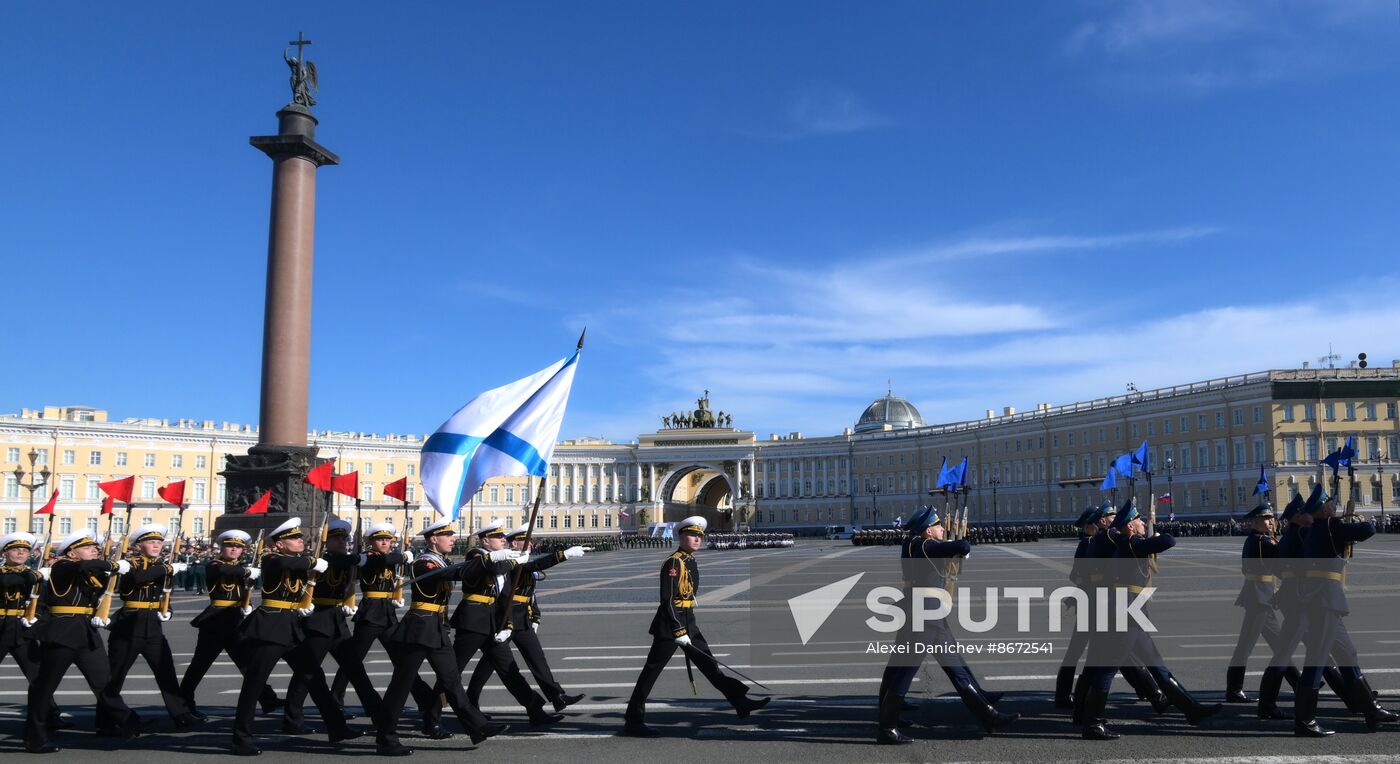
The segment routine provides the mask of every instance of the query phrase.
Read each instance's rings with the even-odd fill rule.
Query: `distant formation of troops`
[[[148,664],[174,727],[190,729],[208,722],[195,701],[199,683],[222,652],[243,673],[229,750],[238,755],[260,754],[251,729],[256,711],[281,714],[284,734],[306,734],[303,709],[308,695],[319,711],[332,745],[367,734],[348,725],[343,696],[351,686],[374,725],[378,755],[411,755],[397,734],[401,714],[412,697],[426,738],[451,737],[441,721],[445,704],[474,743],[509,731],[480,711],[481,690],[494,672],[536,729],[552,725],[584,695],[568,693],[551,671],[538,635],[542,619],[536,591],[553,567],[586,553],[580,545],[531,556],[529,526],[508,529],[496,521],[475,532],[479,543],[459,562],[448,559],[457,542],[452,522],[443,519],[421,530],[424,551],[413,555],[390,523],[371,525],[362,537],[340,518],[324,523],[313,551],[295,518],[256,538],[234,529],[217,536],[217,554],[206,562],[209,604],[190,622],[198,630],[197,647],[181,679],[162,628],[170,619],[170,591],[187,564],[165,558],[165,528],[143,525],[124,538],[124,554],[104,555],[103,543],[87,530],[54,542],[49,561],[35,571],[28,563],[38,539],[18,532],[0,538],[0,659],[12,655],[29,683],[23,745],[30,753],[57,753],[54,736],[65,724],[53,697],[70,667],[82,673],[95,697],[97,734],[130,741],[149,727],[122,699],[123,681],[139,656]],[[1375,533],[1374,524],[1337,516],[1337,504],[1318,487],[1306,501],[1296,495],[1281,514],[1281,535],[1267,501],[1248,514],[1242,557],[1243,583],[1235,604],[1244,611],[1238,642],[1225,676],[1227,703],[1256,703],[1260,719],[1290,719],[1277,703],[1282,682],[1294,688],[1293,733],[1306,738],[1332,735],[1315,717],[1323,683],[1373,730],[1400,718],[1378,704],[1347,630],[1346,566],[1353,547]],[[1150,635],[1135,619],[1073,634],[1055,683],[1055,704],[1068,710],[1085,740],[1117,739],[1104,713],[1114,678],[1120,674],[1158,714],[1176,709],[1194,726],[1217,714],[1222,704],[1200,702],[1171,672]],[[678,650],[724,696],[741,720],[766,705],[712,653],[695,617],[701,578],[694,554],[706,541],[707,523],[697,515],[677,524],[676,548],[659,569],[659,604],[649,629],[653,640],[624,712],[623,736],[654,737],[644,712],[653,685]],[[1157,556],[1172,551],[1174,536],[1152,531],[1131,500],[1118,509],[1109,504],[1084,511],[1076,523],[1080,537],[1069,579],[1088,597],[1080,606],[1097,612],[1099,598],[1139,594],[1152,585]],[[915,635],[907,618],[896,640],[939,648],[893,653],[878,690],[876,743],[909,744],[906,696],[926,654],[933,656],[986,734],[998,733],[1020,717],[997,709],[1002,694],[984,690],[963,658],[948,619],[936,619]],[[931,507],[923,507],[898,533],[906,596],[917,586],[951,592],[973,547],[971,532],[951,539],[949,524]],[[1247,657],[1262,636],[1273,651],[1254,702],[1244,691]],[[389,654],[394,672],[382,694],[365,673],[364,659],[375,642]],[[294,672],[284,698],[278,698],[267,681],[279,660]],[[766,539],[719,533],[709,537],[712,548]],[[539,687],[533,689],[514,660],[513,644]],[[339,667],[329,682],[321,664],[329,654]],[[1306,648],[1301,672],[1290,663],[1298,646]],[[465,686],[462,674],[473,658],[480,658]],[[418,674],[425,662],[433,671],[431,684]]]
[[[706,538],[706,548],[717,550],[763,549],[792,547],[795,543],[794,535],[790,533],[721,533],[709,534]]]

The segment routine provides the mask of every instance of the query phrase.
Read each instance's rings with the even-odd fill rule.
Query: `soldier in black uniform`
[[[451,646],[447,615],[449,602],[457,580],[471,568],[489,564],[508,571],[520,555],[509,550],[493,553],[462,566],[448,566],[445,556],[455,545],[455,532],[449,519],[430,524],[423,532],[427,545],[425,552],[414,560],[411,570],[414,578],[440,570],[444,572],[412,584],[412,603],[408,614],[385,635],[393,647],[394,671],[375,720],[377,728],[376,749],[381,756],[409,756],[413,750],[401,744],[396,731],[398,719],[423,662],[428,661],[437,677],[437,690],[441,691],[475,744],[507,730],[505,725],[490,723],[468,699],[461,685],[461,670]]]
[[[38,539],[31,533],[16,532],[0,538],[0,554],[4,554],[0,566],[0,663],[7,655],[12,656],[29,684],[37,680],[40,658],[40,643],[30,634],[35,622],[25,620],[25,613],[36,584],[42,580],[40,573],[29,567],[28,562],[33,546]],[[58,708],[55,706],[51,722],[61,727]]]
[[[1243,689],[1248,657],[1262,635],[1271,649],[1278,645],[1280,638],[1280,625],[1275,612],[1274,600],[1277,580],[1276,563],[1278,543],[1275,537],[1275,519],[1271,505],[1266,500],[1243,517],[1251,526],[1242,548],[1242,572],[1245,580],[1234,604],[1245,611],[1236,646],[1227,670],[1225,700],[1230,703],[1251,703]],[[1290,665],[1284,674],[1290,685],[1296,687],[1298,671]]]
[[[53,696],[68,668],[74,664],[82,672],[96,699],[99,714],[118,730],[122,739],[132,739],[141,733],[135,713],[119,698],[105,692],[110,676],[109,664],[95,617],[95,607],[106,588],[109,577],[115,572],[124,573],[132,569],[126,560],[113,562],[100,558],[101,550],[92,533],[84,531],[69,535],[57,545],[55,552],[61,557],[49,568],[43,569],[49,579],[42,589],[39,623],[32,629],[32,637],[41,641],[39,676],[30,684],[25,729],[25,749],[32,753],[54,753],[61,749],[49,741],[55,721]]]
[[[189,728],[203,723],[207,717],[192,709],[181,691],[170,646],[163,633],[163,623],[170,619],[171,614],[161,609],[162,598],[173,586],[174,576],[185,571],[185,563],[166,563],[161,558],[165,544],[165,527],[158,525],[144,525],[135,529],[128,538],[128,547],[135,550],[128,560],[131,570],[118,578],[117,591],[124,603],[112,618],[108,646],[111,676],[105,691],[111,699],[119,699],[125,679],[138,657],[144,658],[154,677],[166,709],[177,728]],[[113,720],[106,719],[99,710],[96,723],[100,733],[118,734]]]
[[[678,523],[679,548],[661,566],[659,606],[649,629],[653,642],[626,708],[624,726],[620,734],[637,737],[656,737],[658,732],[645,724],[645,703],[655,683],[678,648],[730,702],[741,719],[767,705],[771,698],[750,699],[747,695],[749,688],[742,682],[723,673],[713,657],[708,644],[700,631],[694,614],[699,588],[698,566],[693,555],[703,542],[707,521],[701,516],[691,516]]]
[[[1060,708],[1072,709],[1074,705],[1072,691],[1078,662],[1088,644],[1090,633],[1075,629],[1057,674],[1054,704]],[[1089,567],[1086,562],[1092,537],[1100,531],[1097,521],[1099,514],[1098,507],[1091,507],[1082,512],[1076,522],[1079,532],[1079,539],[1074,555],[1074,561],[1069,577],[1073,584],[1083,590],[1088,591],[1094,586],[1089,580]]]
[[[251,610],[243,611],[242,601],[258,570],[243,565],[241,559],[252,539],[246,532],[228,529],[216,538],[220,548],[220,558],[209,562],[210,586],[209,590],[210,604],[190,622],[198,631],[196,646],[180,685],[180,691],[192,710],[197,709],[196,696],[197,686],[222,651],[226,652],[241,673],[246,672],[247,659],[245,647],[238,639],[238,628]],[[273,713],[282,706],[271,686],[265,684],[259,696],[259,701],[264,713]]]
[[[507,607],[510,613],[508,627],[511,632],[509,641],[515,645],[544,695],[553,705],[556,713],[584,698],[582,694],[568,695],[553,676],[536,633],[542,620],[535,593],[538,582],[545,578],[545,570],[565,560],[580,557],[585,553],[581,546],[571,546],[527,563],[528,569],[519,576],[519,582]],[[493,664],[487,660],[479,660],[467,686],[467,693],[473,704],[479,707],[482,689],[493,672]],[[526,523],[505,535],[513,550],[529,553],[525,546],[525,540],[529,527]]]
[[[301,625],[306,637],[302,646],[319,666],[328,654],[334,656],[339,666],[344,667],[356,661],[349,651],[350,629],[345,618],[354,614],[352,606],[346,604],[353,591],[355,571],[360,562],[360,555],[349,550],[351,524],[345,520],[334,518],[329,520],[326,535],[326,548],[321,556],[330,567],[317,578],[314,589],[312,611],[304,614]],[[308,687],[306,678],[294,674],[287,689],[282,730],[285,734],[300,735],[308,732],[304,722],[304,708]],[[368,702],[372,707],[378,703],[379,696],[375,693],[361,702]]]
[[[261,578],[261,603],[239,626],[239,639],[247,644],[248,658],[240,691],[232,739],[231,753],[246,756],[258,755],[262,752],[253,743],[252,724],[259,697],[277,662],[282,659],[307,683],[309,692],[328,728],[328,737],[332,744],[359,737],[361,733],[348,727],[343,714],[326,684],[322,667],[304,643],[306,636],[296,612],[311,571],[324,572],[330,565],[325,560],[304,556],[305,540],[300,529],[300,518],[292,518],[275,529],[268,535],[273,551],[263,557],[257,576]]]
[[[489,662],[515,700],[526,709],[532,727],[543,727],[562,720],[562,715],[544,711],[545,698],[530,687],[522,675],[506,643],[511,637],[510,624],[502,621],[506,605],[510,603],[510,579],[517,566],[523,566],[522,579],[544,564],[542,560],[527,562],[528,553],[506,549],[503,523],[494,520],[476,533],[481,545],[468,551],[460,572],[463,596],[451,619],[454,630],[453,650],[456,656],[459,675],[478,652],[483,660]],[[429,714],[424,726],[436,721],[436,714]],[[440,693],[443,688],[440,681],[435,690]]]
[[[1400,716],[1379,706],[1367,680],[1361,672],[1357,652],[1348,634],[1343,619],[1350,611],[1343,583],[1351,545],[1367,540],[1376,533],[1374,524],[1368,521],[1345,522],[1335,517],[1336,501],[1323,495],[1319,484],[1302,512],[1312,514],[1313,522],[1303,539],[1304,568],[1298,583],[1298,593],[1307,621],[1305,663],[1295,695],[1295,736],[1322,737],[1333,733],[1318,725],[1315,718],[1318,695],[1330,657],[1335,657],[1345,684],[1343,698],[1350,709],[1363,715],[1370,730],[1378,729],[1382,723],[1396,722]]]
[[[911,616],[914,588],[942,589],[952,595],[956,579],[951,561],[969,556],[973,545],[966,539],[948,541],[942,519],[933,507],[927,505],[911,516],[900,552],[905,595],[901,602],[905,617],[903,626],[896,637],[896,644],[906,652],[895,652],[884,671],[878,696],[878,728],[876,743],[884,745],[910,744],[913,740],[899,731],[900,723],[899,714],[910,686],[925,656],[925,652],[913,648],[915,642],[938,647],[932,653],[964,703],[990,735],[1019,718],[1019,714],[1005,714],[994,709],[995,700],[982,690],[957,648],[957,640],[945,617],[923,624],[922,632],[915,634]]]
[[[413,562],[413,555],[409,550],[395,551],[397,533],[391,522],[370,525],[365,538],[369,547],[357,568],[362,600],[352,614],[353,632],[337,659],[339,665],[332,684],[332,691],[343,708],[346,686],[353,684],[361,706],[369,718],[378,718],[381,696],[368,677],[363,663],[376,639],[395,664],[396,647],[387,638],[387,633],[399,623],[397,609],[405,603],[394,599],[396,592],[402,597],[400,571],[404,566]],[[431,687],[419,678],[412,684],[411,692],[420,711],[436,704]]]

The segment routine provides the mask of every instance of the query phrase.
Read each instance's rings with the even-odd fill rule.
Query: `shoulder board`
[[[425,553],[418,555],[417,560],[423,561],[432,566],[447,566],[445,560],[435,553]]]

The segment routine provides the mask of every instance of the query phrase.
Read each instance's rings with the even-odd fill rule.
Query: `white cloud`
[[[888,125],[890,120],[864,103],[858,95],[845,88],[825,86],[804,89],[793,96],[788,104],[787,113],[788,120],[796,135],[838,134],[860,132]]]

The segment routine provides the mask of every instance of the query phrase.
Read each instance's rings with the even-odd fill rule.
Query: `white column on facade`
[[[636,500],[640,500],[640,488],[642,484],[642,465],[638,462],[635,466],[634,477],[634,481],[632,489],[629,493],[629,499]]]
[[[797,472],[795,496],[802,497],[806,495],[805,481],[806,477],[807,459],[799,459],[797,462]]]

